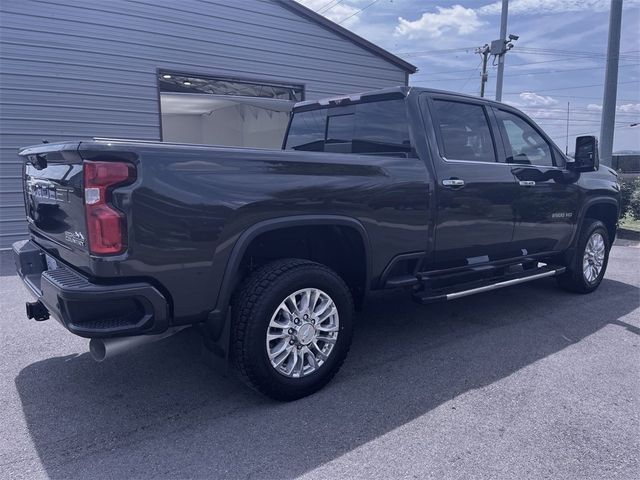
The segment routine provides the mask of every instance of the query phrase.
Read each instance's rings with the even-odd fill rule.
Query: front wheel
[[[576,246],[576,252],[572,261],[563,274],[557,277],[558,284],[564,289],[579,293],[590,293],[598,287],[604,276],[608,262],[610,247],[611,247],[607,229],[601,221],[593,219],[586,219]]]
[[[349,350],[352,334],[353,301],[348,287],[336,273],[324,265],[302,259],[286,259],[272,262],[262,267],[252,274],[242,286],[235,298],[233,308],[233,356],[241,376],[248,385],[269,397],[280,400],[293,400],[314,393],[330,381],[340,368]]]

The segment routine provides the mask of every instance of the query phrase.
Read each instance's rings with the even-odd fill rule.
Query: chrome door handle
[[[460,179],[444,179],[446,180],[442,180],[442,185],[448,187],[461,187],[465,185],[465,184],[464,180]]]
[[[536,182],[534,181],[519,181],[519,184],[520,186],[531,187],[536,185]]]

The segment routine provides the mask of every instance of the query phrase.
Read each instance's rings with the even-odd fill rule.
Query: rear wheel
[[[557,277],[558,284],[564,289],[579,293],[590,293],[598,287],[604,276],[608,262],[610,243],[607,229],[601,221],[593,219],[586,219],[576,246],[576,252],[572,261],[565,273]]]
[[[241,287],[234,301],[233,342],[233,353],[235,362],[245,382],[253,388],[270,397],[280,400],[293,400],[313,393],[328,383],[337,372],[345,359],[351,343],[353,303],[349,289],[339,276],[324,265],[302,259],[286,259],[273,262],[262,267],[252,274]]]

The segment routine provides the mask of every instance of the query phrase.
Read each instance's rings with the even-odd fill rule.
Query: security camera
[[[510,33],[508,37],[509,39],[509,40],[513,41],[517,41],[519,38],[519,36],[511,34]]]

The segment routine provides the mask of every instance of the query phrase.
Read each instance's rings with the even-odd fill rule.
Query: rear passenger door
[[[520,113],[511,109],[494,107],[495,116],[504,145],[506,161],[515,177],[519,189],[513,205],[515,218],[514,245],[525,254],[532,254],[564,250],[569,245],[578,215],[579,191],[576,183],[577,177],[566,171],[564,158],[555,146],[547,139],[539,128]]]
[[[437,177],[436,194],[436,216],[435,265],[441,268],[478,264],[519,255],[514,249],[512,242],[514,219],[512,204],[519,191],[510,167],[501,161],[503,151],[497,133],[494,116],[484,102],[454,96],[440,95],[423,95],[423,108],[427,109],[437,138],[437,148],[432,150]]]

